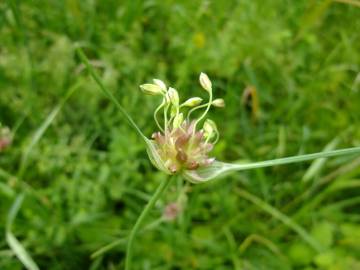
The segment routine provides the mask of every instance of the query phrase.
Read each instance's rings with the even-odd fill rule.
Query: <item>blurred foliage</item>
[[[182,92],[182,96],[204,95],[197,83],[198,74],[204,70],[212,79],[216,96],[225,99],[226,109],[211,110],[211,118],[216,121],[221,132],[221,139],[214,151],[215,157],[223,161],[259,160],[320,151],[335,138],[339,139],[338,147],[360,146],[360,8],[345,2],[276,0],[272,1],[209,1],[135,0],[123,1],[8,0],[0,2],[0,123],[12,131],[12,143],[0,151],[0,269],[24,269],[5,240],[7,215],[18,193],[27,195],[12,225],[13,232],[41,269],[121,269],[124,263],[126,235],[161,178],[166,177],[151,167],[141,140],[87,75],[74,52],[74,42],[80,42],[103,80],[148,136],[156,129],[151,115],[159,99],[142,96],[137,86],[154,78],[162,79]],[[309,167],[308,163],[243,172],[203,185],[187,185],[180,179],[175,180],[170,190],[157,205],[135,244],[136,269],[316,269],[337,270],[360,269],[360,179],[360,160],[352,155],[328,160],[311,172],[312,178],[308,182],[301,181]],[[288,217],[322,247],[320,252],[315,250],[285,223],[258,205],[269,204]],[[79,83],[81,87],[66,101],[37,142],[35,135],[71,87]],[[182,212],[175,221],[164,221],[161,217],[166,205],[177,200],[181,196]],[[243,94],[246,87],[256,93],[256,106],[245,100]],[[245,190],[260,200],[262,204],[257,205],[240,194],[238,190]],[[24,170],[20,171],[22,159],[26,150],[34,142]],[[92,253],[115,241],[114,247],[91,257]]]

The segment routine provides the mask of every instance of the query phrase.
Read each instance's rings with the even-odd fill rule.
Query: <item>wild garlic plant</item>
[[[162,96],[162,103],[155,109],[154,118],[159,130],[152,135],[151,139],[147,138],[142,132],[131,117],[108,89],[104,85],[80,47],[77,47],[77,52],[80,58],[86,66],[90,74],[106,96],[114,103],[145,143],[149,157],[154,166],[168,175],[177,175],[186,179],[193,183],[200,183],[212,180],[229,173],[237,171],[301,162],[315,159],[360,153],[360,147],[355,147],[289,157],[257,162],[250,162],[241,164],[221,162],[209,156],[210,151],[219,138],[219,133],[214,122],[205,118],[211,106],[224,107],[224,102],[221,98],[213,100],[213,93],[212,84],[207,75],[201,72],[200,83],[203,89],[207,91],[210,99],[202,105],[202,99],[198,97],[192,97],[181,104],[178,92],[174,88],[168,87],[161,80],[155,79],[153,84],[144,84],[139,87],[146,94]],[[141,213],[130,232],[127,240],[127,253],[125,263],[125,270],[132,270],[132,255],[134,238],[145,218],[170,183],[173,176],[162,181]],[[192,113],[200,109],[205,109],[199,118],[192,119]],[[189,108],[186,117],[184,116],[185,108]],[[159,119],[160,112],[163,118]]]

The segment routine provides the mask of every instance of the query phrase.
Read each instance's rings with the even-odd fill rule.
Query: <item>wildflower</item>
[[[201,73],[199,81],[201,85],[209,94],[209,101],[201,105],[202,99],[198,97],[192,97],[180,105],[180,99],[178,91],[171,87],[164,91],[156,90],[157,94],[159,93],[163,96],[162,102],[155,111],[154,118],[160,130],[152,134],[152,139],[150,147],[148,151],[152,163],[159,169],[169,174],[175,174],[187,171],[191,171],[208,166],[215,160],[209,156],[210,152],[218,139],[219,135],[215,122],[209,119],[205,120],[203,129],[197,129],[198,123],[204,119],[211,106],[223,107],[224,103],[222,99],[212,100],[212,85],[210,80],[205,73]],[[205,107],[205,111],[196,119],[191,119],[191,113]],[[165,85],[159,80],[154,80],[158,88],[163,90]],[[158,115],[161,108],[163,111],[163,118],[160,122]],[[153,95],[154,91],[152,86],[150,91],[143,91],[148,94]],[[186,119],[184,117],[184,110],[188,110]],[[144,85],[148,88],[147,84],[140,86],[143,90]]]
[[[182,210],[181,205],[180,207],[179,203],[173,202],[174,203],[170,203],[167,205],[166,206],[163,213],[163,218],[168,221],[172,221],[176,219],[176,218],[180,213]]]
[[[3,127],[5,128],[0,128],[0,152],[6,149],[12,142],[12,138],[10,130],[8,127]]]

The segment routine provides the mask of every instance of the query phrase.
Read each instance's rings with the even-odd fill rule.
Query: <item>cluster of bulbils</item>
[[[207,119],[204,122],[203,127],[197,130],[198,125],[206,116],[211,106],[220,107],[225,107],[224,99],[217,99],[213,100],[212,87],[212,83],[206,74],[201,73],[199,80],[203,89],[207,91],[209,98],[208,103],[202,104],[202,98],[198,97],[192,97],[181,104],[177,90],[171,87],[167,88],[163,81],[156,79],[153,80],[154,84],[144,84],[139,87],[145,94],[162,96],[162,102],[157,108],[154,113],[154,118],[159,130],[159,131],[152,134],[152,142],[158,157],[162,164],[161,168],[170,174],[175,174],[185,170],[195,170],[202,167],[210,165],[215,159],[208,156],[214,145],[219,140],[219,133],[214,121]],[[196,119],[191,119],[192,113],[200,109],[204,109],[204,112]],[[159,122],[159,114],[161,114],[163,119]],[[159,161],[155,161],[153,165],[158,165]],[[187,116],[183,117],[186,110]]]

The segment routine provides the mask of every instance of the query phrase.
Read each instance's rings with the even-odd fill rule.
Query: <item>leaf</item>
[[[237,194],[256,205],[263,210],[282,222],[285,225],[290,228],[300,236],[308,245],[312,247],[315,251],[320,252],[323,250],[323,246],[315,239],[301,226],[294,221],[289,217],[281,212],[276,208],[270,205],[264,201],[252,194],[242,189],[237,189]]]
[[[91,76],[97,84],[103,93],[113,102],[130,124],[144,140],[147,144],[146,139],[147,139],[130,115],[129,115],[123,107],[117,100],[113,94],[106,88],[97,74],[91,65],[87,57],[79,46],[78,48],[77,46],[76,51],[79,56],[81,60],[85,65],[89,72]]]
[[[31,257],[22,245],[13,234],[11,231],[12,225],[21,206],[24,199],[24,194],[20,194],[16,199],[11,208],[8,215],[6,229],[6,240],[9,246],[16,256],[28,270],[39,270],[39,268]]]
[[[27,269],[32,270],[39,270],[39,268],[30,256],[26,251],[24,247],[21,244],[14,236],[11,232],[7,232],[6,235],[6,239],[8,244],[17,257]]]
[[[41,125],[36,131],[32,137],[30,142],[23,152],[21,159],[18,175],[20,179],[25,170],[27,165],[28,159],[32,150],[39,141],[53,121],[62,108],[66,102],[72,95],[80,86],[82,84],[78,83],[71,87],[63,98],[58,105],[54,108]]]
[[[332,157],[344,155],[355,154],[360,154],[360,147],[354,147],[352,148],[348,148],[336,150],[322,152],[302,155],[271,160],[239,164],[233,163],[226,163],[218,161],[215,161],[206,167],[202,167],[196,170],[188,170],[184,171],[182,175],[188,180],[193,183],[199,183],[209,181],[235,171],[240,171],[274,166],[294,163],[307,161],[319,158]]]
[[[325,164],[327,160],[326,158],[319,158],[315,160],[314,160],[305,173],[302,178],[303,183],[304,182],[307,182],[314,178],[323,167]],[[337,137],[334,139],[329,143],[325,146],[324,151],[327,151],[334,150],[338,144],[340,140],[339,141],[339,137]]]

